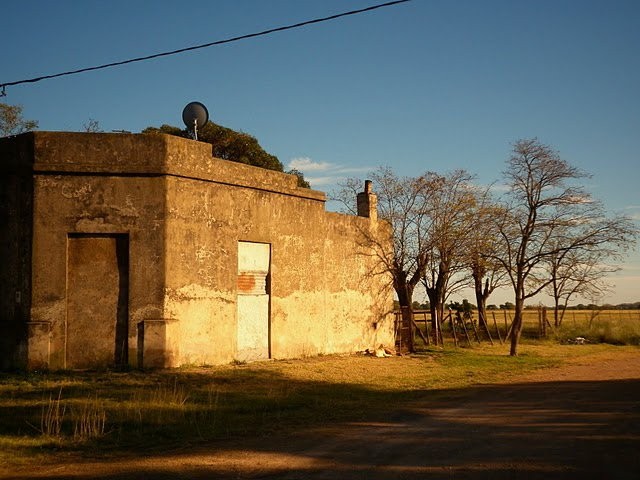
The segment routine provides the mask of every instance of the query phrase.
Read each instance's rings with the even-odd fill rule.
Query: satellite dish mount
[[[184,107],[182,114],[183,121],[187,128],[192,134],[194,140],[198,140],[197,132],[199,127],[203,127],[209,120],[209,114],[205,105],[199,102],[191,102]]]

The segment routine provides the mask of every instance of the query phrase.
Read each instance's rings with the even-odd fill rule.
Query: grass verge
[[[537,342],[525,342],[518,357],[507,357],[507,346],[487,346],[441,350],[426,350],[412,356],[379,359],[365,356],[327,356],[295,360],[154,372],[33,373],[5,375],[0,380],[0,463],[9,466],[61,461],[72,457],[117,456],[135,455],[196,445],[217,440],[247,436],[258,436],[353,421],[374,420],[423,398],[446,400],[472,385],[502,382],[536,369],[553,366],[577,355],[593,355],[616,347],[599,345],[571,346]]]

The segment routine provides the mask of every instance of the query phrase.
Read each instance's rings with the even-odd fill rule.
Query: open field
[[[326,460],[353,443],[351,435],[371,437],[371,446],[384,439],[375,437],[399,433],[388,422],[406,426],[421,425],[437,411],[444,417],[477,418],[483,410],[488,417],[481,422],[497,422],[493,428],[503,428],[502,420],[484,406],[467,404],[476,396],[504,395],[488,385],[510,385],[530,377],[537,382],[563,379],[556,369],[582,367],[580,380],[605,381],[623,373],[622,365],[635,367],[624,378],[640,378],[640,352],[637,348],[600,345],[560,345],[550,342],[524,342],[519,358],[508,357],[506,345],[428,351],[411,357],[375,358],[361,355],[316,357],[307,359],[147,373],[143,372],[43,373],[3,375],[0,382],[0,478],[110,478],[117,470],[119,478],[156,478],[158,472],[165,472],[165,478],[207,478],[217,471],[221,478],[250,478],[274,471],[274,478],[281,478],[283,455],[291,455],[294,448],[315,448],[327,441],[320,456]],[[245,446],[267,463],[248,466],[246,475],[237,473],[237,466],[219,465],[205,469],[192,465],[187,469],[175,459],[191,452],[224,452],[225,461],[247,462]],[[573,394],[571,385],[549,384],[553,392],[562,391],[575,400],[601,389],[602,385],[577,386]],[[478,428],[448,419],[448,429],[458,428],[461,438],[466,438]],[[521,389],[544,403],[546,393],[529,387]],[[515,460],[508,466],[500,466],[497,473],[521,468]],[[381,432],[368,431],[366,425],[388,425]],[[627,388],[627,384],[612,383],[606,392]],[[146,457],[155,459],[153,465],[141,466],[140,462]],[[547,469],[529,465],[525,468],[549,474]],[[619,452],[626,452],[627,443],[615,444]],[[426,478],[400,475],[373,478]],[[310,472],[304,471],[288,478],[299,478]],[[609,369],[599,373],[591,365]],[[434,429],[434,425],[426,424],[419,428]],[[637,435],[630,442],[638,448]],[[542,440],[546,429],[541,428],[539,434]],[[433,446],[440,454],[443,446]],[[333,472],[346,467],[336,465]],[[590,423],[588,416],[580,421]]]
[[[580,337],[584,338],[591,343],[607,343],[615,345],[640,345],[640,310],[567,310],[565,314],[560,327],[556,329],[552,309],[547,309],[547,316],[546,337],[564,342]],[[490,332],[494,341],[498,342],[500,338],[504,339],[508,331],[514,316],[514,312],[510,310],[488,310],[488,317]],[[523,336],[531,338],[541,338],[543,334],[540,323],[541,312],[537,309],[525,309],[524,314]],[[421,310],[415,313],[415,320],[424,331],[425,320],[430,318],[429,313]],[[443,327],[445,334],[445,345],[453,344],[449,320],[445,319]],[[470,325],[469,332],[470,338],[474,339],[474,333]],[[458,335],[464,334],[459,328]]]
[[[553,309],[547,309],[547,320],[551,326],[547,326],[547,336],[563,341],[577,337],[583,337],[593,343],[608,343],[620,345],[626,344],[631,345],[640,345],[640,310],[566,310],[560,329],[554,327]],[[532,336],[539,334],[538,310],[525,309],[524,326],[525,332]],[[513,318],[513,312],[507,312],[507,318]]]

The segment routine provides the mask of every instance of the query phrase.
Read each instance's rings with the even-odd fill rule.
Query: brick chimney
[[[371,180],[366,180],[363,192],[358,193],[357,198],[357,212],[358,216],[370,218],[373,222],[377,221],[377,197],[375,193],[373,193]]]

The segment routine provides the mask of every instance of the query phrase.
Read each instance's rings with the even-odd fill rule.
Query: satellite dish
[[[187,128],[193,131],[194,139],[197,140],[197,128],[205,125],[209,119],[209,114],[205,105],[199,102],[191,102],[184,107],[182,114],[183,121]]]

